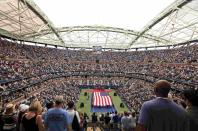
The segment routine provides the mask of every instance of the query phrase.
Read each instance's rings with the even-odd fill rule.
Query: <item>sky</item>
[[[91,26],[98,25],[114,27],[129,29],[139,31],[150,21],[155,17],[168,6],[176,0],[34,0],[34,1],[48,17],[53,23],[55,27],[78,26],[82,26],[89,25]]]

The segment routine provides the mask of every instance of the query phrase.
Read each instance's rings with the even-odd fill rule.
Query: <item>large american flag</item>
[[[94,92],[93,95],[92,102],[93,106],[112,106],[112,102],[111,97],[106,93],[108,92]]]

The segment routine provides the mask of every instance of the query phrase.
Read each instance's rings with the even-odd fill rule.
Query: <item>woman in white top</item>
[[[131,125],[130,124],[131,128],[130,126],[131,129],[129,130],[134,131],[135,131],[136,123],[136,117],[135,112],[131,112],[133,113],[129,116],[131,123],[130,121]]]
[[[68,119],[70,124],[72,125],[73,119],[74,119],[74,115],[76,115],[79,125],[80,125],[80,120],[79,113],[78,112],[74,110],[74,103],[75,102],[71,101],[66,105],[68,106],[67,111],[68,116],[69,118]]]

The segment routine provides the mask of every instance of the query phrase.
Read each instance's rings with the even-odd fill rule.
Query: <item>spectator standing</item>
[[[62,108],[63,104],[63,97],[61,96],[56,96],[55,101],[55,107],[53,108],[49,109],[45,115],[45,119],[44,124],[45,122],[46,131],[71,131],[71,129],[69,127],[68,119],[68,115],[66,111]]]
[[[84,131],[84,126],[85,120],[83,115],[84,114],[80,112],[79,114],[80,118],[80,131]]]
[[[76,131],[81,130],[77,128],[80,128],[80,117],[78,112],[74,110],[74,103],[75,102],[71,101],[67,104],[68,108],[67,111],[69,123],[72,127],[73,130]],[[74,123],[75,121],[74,121],[77,117],[77,121],[76,122],[78,123]],[[74,125],[74,124],[75,124],[75,128]]]
[[[143,104],[140,112],[140,116],[139,117],[137,130],[140,131],[189,131],[189,124],[186,112],[185,111],[182,107],[179,106],[168,98],[168,94],[171,88],[171,86],[169,82],[165,80],[160,80],[156,82],[154,86],[154,91],[157,97],[153,100],[148,101]]]
[[[96,129],[98,119],[96,114],[95,111],[92,115],[92,121],[93,127],[93,131],[97,130]]]
[[[12,104],[8,104],[6,107],[5,112],[3,112],[2,117],[2,119],[1,117],[3,123],[2,126],[3,124],[2,128],[4,128],[1,130],[6,131],[16,131],[17,121],[17,115],[14,109],[14,105]]]
[[[28,112],[29,108],[29,106],[25,104],[21,104],[19,107],[19,110],[17,118],[17,131],[20,131],[20,126],[23,115]]]
[[[129,116],[131,125],[130,126],[130,130],[133,131],[135,130],[136,124],[136,117],[135,112],[131,112],[133,113]]]
[[[128,112],[124,112],[124,115],[121,119],[121,123],[123,131],[130,131],[130,120]]]
[[[84,117],[84,121],[83,126],[84,130],[87,131],[88,122],[89,118],[87,114],[85,112],[83,116]]]
[[[198,90],[196,89],[187,89],[189,90],[185,90],[183,93],[183,94],[187,107],[186,111],[187,111],[190,121],[190,131],[197,131],[198,129]]]
[[[100,126],[101,127],[105,126],[104,125],[104,119],[105,117],[103,113],[102,113],[100,117],[99,116]]]
[[[37,101],[33,101],[30,106],[29,109],[29,111],[25,114],[23,116],[21,121],[20,130],[23,131],[44,131],[44,127],[41,114],[42,107],[39,101],[35,100]]]
[[[52,101],[46,101],[46,107],[47,111],[42,114],[42,118],[45,119],[45,115],[48,110],[54,107],[54,102]]]
[[[112,118],[113,124],[114,129],[115,128],[118,128],[119,118],[118,113],[117,115],[117,110]]]
[[[111,118],[109,114],[110,113],[106,113],[104,120],[105,124],[105,127],[108,131],[110,127],[110,125]]]

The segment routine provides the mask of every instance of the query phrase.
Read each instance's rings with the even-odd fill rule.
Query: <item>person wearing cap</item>
[[[171,88],[171,86],[169,82],[165,80],[158,80],[154,85],[154,90],[156,97],[155,99],[145,102],[143,104],[141,108],[138,124],[136,131],[189,131],[189,123],[186,111],[181,107],[168,98],[168,94]]]
[[[70,131],[69,125],[68,122],[68,115],[66,111],[62,108],[63,106],[64,101],[63,100],[63,96],[56,96],[55,99],[55,106],[47,111],[45,115],[45,119],[44,122],[46,129],[46,131]]]
[[[197,131],[198,129],[198,89],[188,89],[186,90],[182,93],[186,104],[187,106],[186,110],[189,117],[190,123],[190,131]]]
[[[2,116],[1,120],[2,119],[3,124],[2,131],[16,131],[17,121],[17,115],[15,111],[14,104],[10,103],[6,105],[5,113],[4,111],[2,115]]]

